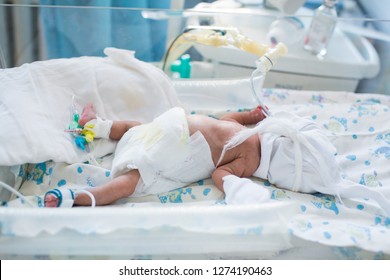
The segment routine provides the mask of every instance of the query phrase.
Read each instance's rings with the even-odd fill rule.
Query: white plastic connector
[[[286,55],[288,51],[286,45],[282,43],[278,43],[275,47],[268,50],[256,63],[258,68],[262,67],[265,72],[267,72],[275,65],[279,58]]]
[[[282,56],[286,55],[288,51],[287,47],[283,43],[279,43],[273,48],[271,48],[258,60],[256,62],[257,69],[253,71],[250,79],[251,83],[251,87],[253,95],[258,104],[261,106],[262,110],[266,116],[271,116],[271,114],[263,102],[263,99],[261,93],[258,96],[254,83],[254,77],[260,74],[261,76],[260,78],[264,80],[266,74],[276,63],[278,59]]]

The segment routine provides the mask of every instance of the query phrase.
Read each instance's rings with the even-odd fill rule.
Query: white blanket
[[[71,116],[70,110],[73,98],[80,112],[82,107],[90,101],[94,104],[98,114],[103,118],[116,119],[129,119],[145,122],[149,121],[171,107],[180,105],[170,81],[162,71],[150,64],[137,60],[134,56],[134,52],[111,48],[107,48],[104,53],[109,57],[86,57],[66,59],[58,59],[25,64],[20,67],[0,70],[0,165],[8,166],[26,163],[37,163],[49,160],[71,163],[87,161],[89,157],[87,153],[77,148],[71,135],[63,131],[70,125]],[[95,141],[91,153],[95,158],[113,152],[116,143],[104,140]]]

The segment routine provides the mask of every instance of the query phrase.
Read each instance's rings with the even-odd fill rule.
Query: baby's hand
[[[104,120],[97,116],[96,115],[96,119],[93,119],[86,123],[83,130],[83,135],[89,134],[88,135],[92,137],[92,141],[94,137],[99,138],[109,139],[110,134],[113,121],[109,120]]]
[[[256,111],[259,111],[262,115],[263,116],[262,119],[263,119],[270,115],[269,112],[269,110],[267,106],[264,106],[264,107],[260,105],[258,105],[256,109]]]

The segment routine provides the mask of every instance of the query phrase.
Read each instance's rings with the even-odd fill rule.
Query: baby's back
[[[221,155],[224,146],[236,133],[244,128],[244,126],[236,122],[232,121],[219,120],[209,117],[198,115],[188,115],[187,117],[190,133],[191,135],[198,131],[202,133],[210,147],[213,161],[215,165],[217,164]],[[260,160],[260,144],[259,137],[256,135],[249,138],[242,144],[226,152],[224,157],[219,165],[223,165],[231,162],[235,160],[241,160],[243,164],[242,168],[244,173],[235,175],[250,176],[258,168]]]

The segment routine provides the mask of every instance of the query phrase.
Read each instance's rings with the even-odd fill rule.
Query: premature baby
[[[245,125],[252,125],[261,121],[265,117],[259,107],[251,111],[233,112],[227,114],[218,120],[214,118],[200,115],[187,115],[182,108],[172,108],[146,125],[133,121],[113,121],[99,119],[91,103],[84,108],[79,121],[80,126],[93,123],[96,137],[108,138],[118,141],[112,166],[112,180],[104,185],[92,188],[87,190],[94,196],[97,205],[105,205],[129,196],[141,196],[160,193],[179,188],[202,179],[211,177],[219,190],[224,191],[224,180],[228,179],[227,175],[233,175],[237,177],[250,177],[258,168],[260,161],[260,138],[255,134],[238,146],[226,152],[220,161],[220,158],[224,145],[238,132],[245,128]],[[45,197],[45,207],[59,207],[59,202],[65,199],[58,199],[61,194],[56,191],[49,191]],[[72,192],[70,198],[74,200],[74,205],[91,205],[91,199],[86,193],[80,193],[76,195]],[[261,197],[265,191],[256,186]]]
[[[343,179],[335,157],[336,151],[323,130],[312,121],[286,112],[279,113],[266,118],[259,107],[250,111],[232,112],[218,119],[200,115],[187,115],[182,108],[174,107],[147,124],[131,121],[118,121],[102,120],[97,115],[91,103],[84,108],[79,122],[81,126],[92,127],[97,137],[108,138],[118,141],[112,165],[112,180],[103,185],[88,190],[96,200],[96,205],[110,204],[121,198],[161,193],[182,187],[199,180],[211,177],[216,187],[225,193],[226,204],[258,203],[268,200],[271,195],[267,189],[247,179],[252,176],[267,180],[278,187],[289,190],[310,193],[320,192],[346,198],[373,198],[386,212],[390,214],[390,202],[380,193],[358,184]],[[91,205],[91,198],[85,193],[55,189],[45,194],[45,207],[55,207],[79,205]],[[245,127],[257,124],[252,128]]]

